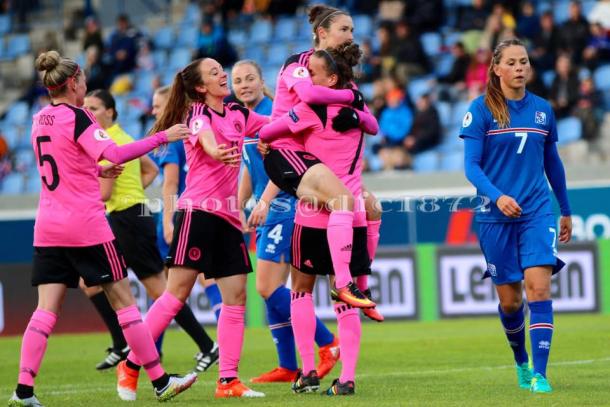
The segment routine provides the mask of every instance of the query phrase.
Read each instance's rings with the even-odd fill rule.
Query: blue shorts
[[[522,281],[524,277],[524,270],[536,266],[552,266],[554,275],[566,264],[557,257],[557,229],[554,216],[548,215],[535,219],[522,222],[498,223],[479,223],[479,237],[480,245],[487,263],[487,270],[482,278],[491,277],[494,284],[499,285]]]
[[[291,241],[294,224],[293,218],[286,218],[286,219],[259,227],[256,231],[256,251],[257,259],[261,259],[278,263],[282,262],[291,263]]]

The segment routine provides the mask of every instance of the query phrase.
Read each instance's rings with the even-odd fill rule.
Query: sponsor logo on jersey
[[[309,73],[306,67],[297,67],[293,72],[293,77],[298,78],[305,78],[309,77]]]
[[[196,134],[199,132],[203,125],[203,120],[201,119],[197,119],[193,121],[191,125],[191,130],[192,134]]]
[[[293,109],[292,108],[289,112],[289,116],[294,123],[296,123],[300,120],[296,113],[295,113]]]
[[[462,127],[466,128],[467,127],[472,123],[473,117],[471,113],[472,112],[467,112],[463,118]]]
[[[536,111],[535,114],[535,123],[538,124],[542,124],[542,125],[546,124],[546,113],[544,112]]]
[[[96,129],[94,132],[94,138],[99,141],[105,141],[110,139],[109,135],[103,130],[101,129]]]

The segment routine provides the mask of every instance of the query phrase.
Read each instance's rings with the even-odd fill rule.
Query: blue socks
[[[543,301],[529,302],[529,308],[531,313],[530,318],[530,338],[532,349],[532,353],[534,369],[534,374],[539,373],[546,378],[546,371],[551,345],[553,330],[553,317],[552,300]]]
[[[328,345],[332,343],[334,339],[334,335],[316,315],[316,324],[315,337],[315,341],[318,347],[322,347]]]
[[[158,354],[161,355],[162,353],[162,349],[165,332],[166,331],[163,331],[156,341],[155,344]]]
[[[525,343],[525,332],[524,303],[522,303],[520,309],[511,314],[505,314],[500,305],[498,308],[499,316],[509,343],[514,353],[515,362],[520,365],[529,361]]]
[[[266,306],[266,313],[270,331],[276,347],[279,362],[279,366],[293,371],[298,369],[295,346],[294,337],[290,320],[290,290],[283,286],[279,286],[265,302]],[[287,309],[287,312],[282,312],[283,309]]]
[[[217,322],[219,318],[222,302],[221,294],[217,284],[212,284],[212,285],[205,287],[204,290],[208,299],[211,310],[214,312]]]

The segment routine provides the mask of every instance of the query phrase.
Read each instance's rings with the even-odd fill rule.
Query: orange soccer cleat
[[[329,344],[319,348],[318,353],[319,359],[319,363],[316,369],[318,374],[319,379],[323,379],[334,367],[339,360],[340,353],[339,348],[339,340],[336,335],[330,344]]]
[[[290,370],[282,367],[278,367],[268,372],[264,373],[257,377],[251,379],[250,382],[255,383],[263,383],[286,382],[293,382],[296,378],[299,370]]]
[[[129,368],[126,364],[126,360],[119,362],[116,369],[117,377],[117,391],[119,398],[125,401],[136,401],[139,372],[133,369]]]
[[[372,308],[377,305],[369,298],[364,295],[353,282],[349,282],[347,286],[341,288],[337,288],[334,290],[339,301],[341,301],[355,308]]]
[[[221,380],[217,381],[217,385],[215,393],[215,397],[218,398],[245,397],[249,397],[253,398],[257,397],[265,397],[264,393],[255,391],[251,389],[246,386],[237,378],[236,378],[227,383],[221,383]]]

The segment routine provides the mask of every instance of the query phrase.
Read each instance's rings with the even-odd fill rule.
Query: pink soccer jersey
[[[183,209],[197,209],[212,213],[226,220],[237,228],[241,230],[237,200],[237,194],[239,167],[232,167],[224,164],[214,159],[206,153],[199,141],[199,136],[202,131],[208,130],[212,131],[218,144],[224,144],[229,147],[236,146],[237,152],[241,152],[245,135],[255,134],[261,127],[269,122],[269,117],[260,115],[237,104],[231,103],[223,106],[223,113],[216,112],[203,103],[195,103],[191,108],[188,116],[187,123],[192,133],[191,137],[184,141],[188,168],[185,189],[178,201],[178,208]]]
[[[289,113],[281,118],[287,123],[292,132],[304,134],[305,151],[312,153],[331,169],[350,191],[356,199],[354,211],[358,212],[364,210],[362,195],[362,159],[364,147],[364,133],[359,129],[354,129],[341,133],[332,130],[332,120],[343,106],[339,105],[319,106],[313,107],[301,102],[294,107]],[[307,205],[300,203],[296,215],[295,222],[302,225],[312,227],[326,227],[328,220],[328,212],[324,210],[313,210]]]
[[[113,240],[114,236],[105,217],[105,209],[101,197],[97,171],[97,164],[106,148],[114,143],[97,122],[90,112],[67,104],[49,105],[34,115],[31,138],[42,183],[39,205],[34,228],[34,246],[45,247],[51,246],[70,247],[92,246]]]

